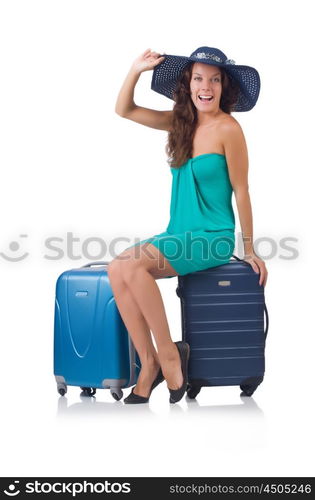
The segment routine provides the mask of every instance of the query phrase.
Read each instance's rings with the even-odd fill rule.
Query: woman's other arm
[[[233,189],[237,206],[242,232],[244,247],[244,260],[248,261],[256,272],[260,272],[260,285],[266,285],[267,277],[268,273],[264,261],[257,256],[254,251],[253,240],[253,221],[251,204],[249,192],[248,179],[248,153],[245,138],[241,127],[237,121],[233,120],[225,124],[223,128],[225,154],[228,166],[230,179]]]

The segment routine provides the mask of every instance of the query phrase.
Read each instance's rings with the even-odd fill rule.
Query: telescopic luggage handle
[[[267,308],[265,302],[264,304],[264,310],[266,318],[266,326],[264,334],[265,334],[265,339],[266,339],[269,327],[269,317]],[[241,259],[237,256],[233,254],[232,257],[234,257],[237,261],[244,262],[250,265],[250,264],[242,259]]]
[[[110,262],[108,261],[94,261],[96,262],[91,262],[81,267],[85,268],[90,267],[96,265],[100,265],[104,266],[105,265],[109,265]]]

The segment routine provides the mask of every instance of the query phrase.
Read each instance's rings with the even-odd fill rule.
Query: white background
[[[194,2],[181,0],[157,2],[41,0],[0,2],[0,86],[1,236],[0,240],[1,306],[1,358],[2,406],[1,475],[20,476],[125,476],[314,476],[314,420],[314,300],[313,287],[314,209],[314,94],[313,21],[310,1],[254,2],[250,1]],[[168,134],[120,118],[114,111],[117,94],[133,60],[147,48],[171,54],[187,55],[202,45],[219,48],[238,64],[254,65],[261,75],[261,92],[256,107],[248,113],[234,113],[246,136],[250,162],[249,181],[254,220],[254,237],[268,239],[257,248],[270,271],[265,293],[271,321],[266,348],[266,370],[264,382],[247,401],[241,400],[239,387],[204,388],[194,403],[184,400],[170,407],[165,383],[155,390],[148,405],[136,407],[114,402],[108,391],[99,391],[93,400],[80,400],[80,390],[70,386],[66,399],[58,396],[53,375],[53,316],[56,278],[65,270],[80,266],[92,260],[111,260],[112,254],[99,255],[99,243],[86,244],[87,238],[101,238],[108,246],[113,238],[130,238],[115,248],[117,254],[138,238],[142,239],[165,230],[168,222],[171,178],[164,148]],[[176,278],[159,281],[174,341],[180,339],[180,309]],[[135,91],[135,103],[157,109],[172,109],[172,101],[150,90],[152,71],[142,74]],[[48,237],[61,238],[59,245],[65,255],[56,260],[47,258],[57,254],[44,247]],[[281,239],[291,237],[297,255],[282,247]],[[66,241],[68,232],[76,239],[71,257]],[[16,263],[7,259],[25,255],[30,254]],[[240,229],[237,212],[237,239]],[[241,256],[241,246],[234,251]]]

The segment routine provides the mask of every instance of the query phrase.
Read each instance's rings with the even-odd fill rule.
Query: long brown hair
[[[184,70],[177,83],[174,93],[174,99],[175,103],[173,109],[172,121],[171,126],[168,132],[168,138],[166,148],[166,152],[168,156],[168,163],[170,167],[179,168],[191,157],[193,138],[197,123],[197,111],[190,95],[190,85],[193,63],[192,61]],[[225,70],[219,67],[221,74],[222,90],[219,107],[224,112],[230,114],[237,99],[239,94],[239,87],[235,81],[225,72]]]

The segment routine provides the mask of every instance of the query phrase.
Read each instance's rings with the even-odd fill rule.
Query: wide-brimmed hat
[[[237,65],[234,60],[228,58],[223,52],[216,48],[208,47],[204,46],[197,49],[188,57],[165,54],[161,54],[165,59],[154,68],[151,84],[151,89],[173,100],[174,100],[173,94],[178,80],[182,72],[187,65],[192,62],[198,62],[221,67],[235,80],[239,87],[240,91],[237,101],[233,106],[232,111],[247,111],[253,108],[257,101],[260,90],[260,77],[258,72],[255,68],[244,65]]]

